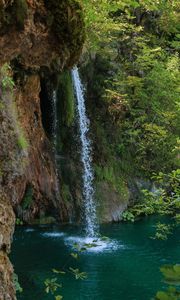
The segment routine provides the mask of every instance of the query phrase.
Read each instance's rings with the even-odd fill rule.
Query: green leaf
[[[63,298],[63,296],[59,295],[57,296],[55,296],[55,300],[62,300]]]
[[[67,273],[65,272],[60,270],[54,269],[52,269],[52,272],[58,274],[62,274],[63,275]]]
[[[74,269],[70,267],[69,269],[74,276],[76,280],[80,279],[81,280],[85,280],[87,277],[87,273],[85,272],[80,272],[80,270],[78,269]]]
[[[73,253],[69,254],[75,259],[79,259],[77,258],[79,257],[77,253]]]

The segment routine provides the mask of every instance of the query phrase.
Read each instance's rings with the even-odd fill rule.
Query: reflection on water
[[[61,294],[63,295],[65,300],[91,300],[95,299],[102,300],[149,300],[155,295],[156,291],[164,287],[159,269],[162,264],[175,263],[179,262],[180,245],[177,237],[180,229],[176,229],[173,234],[167,241],[159,241],[150,239],[155,230],[154,225],[158,220],[156,217],[143,219],[134,224],[124,223],[119,224],[105,225],[101,227],[101,231],[102,235],[110,237],[108,241],[98,240],[94,243],[98,246],[90,247],[87,251],[83,251],[78,260],[71,258],[72,247],[75,242],[83,247],[84,244],[93,244],[93,241],[83,237],[77,227],[69,226],[31,227],[28,228],[20,227],[16,230],[12,253],[11,257],[15,267],[15,271],[18,273],[20,282],[24,289],[24,293],[17,298],[20,300],[49,300],[54,298],[50,295],[45,295],[43,283],[46,278],[53,276],[52,268],[60,269],[69,267],[78,268],[83,272],[88,272],[88,279],[84,281],[75,280],[70,272],[60,278],[63,285]],[[169,221],[166,217],[165,221]]]

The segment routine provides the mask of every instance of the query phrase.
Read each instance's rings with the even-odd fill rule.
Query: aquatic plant
[[[176,264],[177,265],[166,265],[161,267],[160,270],[163,275],[164,279],[164,281],[166,284],[170,284],[170,285],[166,291],[158,291],[156,295],[155,300],[179,300],[180,298],[180,289],[179,291],[180,283],[180,265]]]

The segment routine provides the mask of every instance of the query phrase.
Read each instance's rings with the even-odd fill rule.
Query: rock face
[[[57,218],[62,215],[61,197],[57,193],[57,182],[54,158],[53,148],[44,130],[42,123],[41,99],[40,98],[42,74],[46,73],[49,78],[60,72],[65,68],[71,67],[78,59],[81,52],[84,40],[84,24],[80,5],[75,1],[66,0],[61,1],[31,0],[0,0],[0,121],[1,125],[0,132],[0,300],[16,299],[14,286],[12,282],[13,269],[8,258],[15,222],[14,209],[18,217],[26,222],[30,222],[35,218],[44,217],[48,211],[56,211]]]
[[[98,203],[97,205],[97,209],[98,215],[100,222],[104,223],[113,222],[117,222],[121,220],[121,216],[123,212],[127,209],[129,198],[129,193],[128,188],[125,195],[123,195],[119,193],[114,189],[106,182],[101,182],[96,184],[96,198]]]
[[[1,64],[18,57],[24,67],[29,68],[38,69],[43,66],[49,66],[55,63],[57,69],[61,69],[65,66],[72,66],[78,59],[82,49],[84,38],[83,20],[79,4],[75,1],[71,1],[37,0],[20,0],[22,1],[12,0],[8,1],[0,0],[0,7],[0,60]]]
[[[12,239],[12,235],[14,230],[15,218],[12,207],[9,200],[5,194],[0,193],[0,299],[5,300],[16,299],[15,296],[15,291],[12,280],[13,273],[13,269],[7,255],[8,255],[9,252]]]
[[[18,119],[21,125],[27,145],[20,145],[25,153],[23,169],[23,178],[21,175],[20,181],[17,177],[17,190],[20,197],[14,199],[15,205],[20,203],[22,197],[28,190],[32,190],[31,194],[33,202],[23,206],[29,205],[29,209],[24,211],[22,218],[24,220],[30,221],[30,219],[48,206],[49,199],[50,201],[55,204],[53,201],[56,197],[56,175],[54,163],[54,159],[51,145],[44,131],[41,120],[41,114],[39,94],[40,92],[40,79],[38,75],[30,75],[23,84],[23,88],[16,91],[16,105],[18,113]]]

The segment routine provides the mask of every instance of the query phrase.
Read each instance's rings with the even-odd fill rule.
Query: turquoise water
[[[178,237],[180,232],[177,228],[167,241],[159,241],[148,238],[153,235],[155,230],[154,226],[158,220],[156,217],[142,219],[134,224],[124,223],[107,225],[101,226],[101,233],[110,238],[110,242],[99,247],[92,248],[87,252],[82,253],[80,259],[76,260],[70,257],[72,250],[71,245],[76,241],[81,242],[79,228],[72,226],[19,227],[16,230],[12,250],[11,259],[15,267],[15,271],[19,276],[19,280],[24,290],[22,294],[17,297],[21,300],[49,300],[54,298],[45,294],[43,283],[46,278],[53,276],[51,268],[68,269],[69,266],[88,273],[88,278],[83,281],[75,280],[70,271],[65,275],[61,275],[63,286],[61,293],[65,300],[135,300],[149,300],[155,295],[157,290],[165,288],[159,268],[162,264],[172,264],[179,263],[180,244]]]

